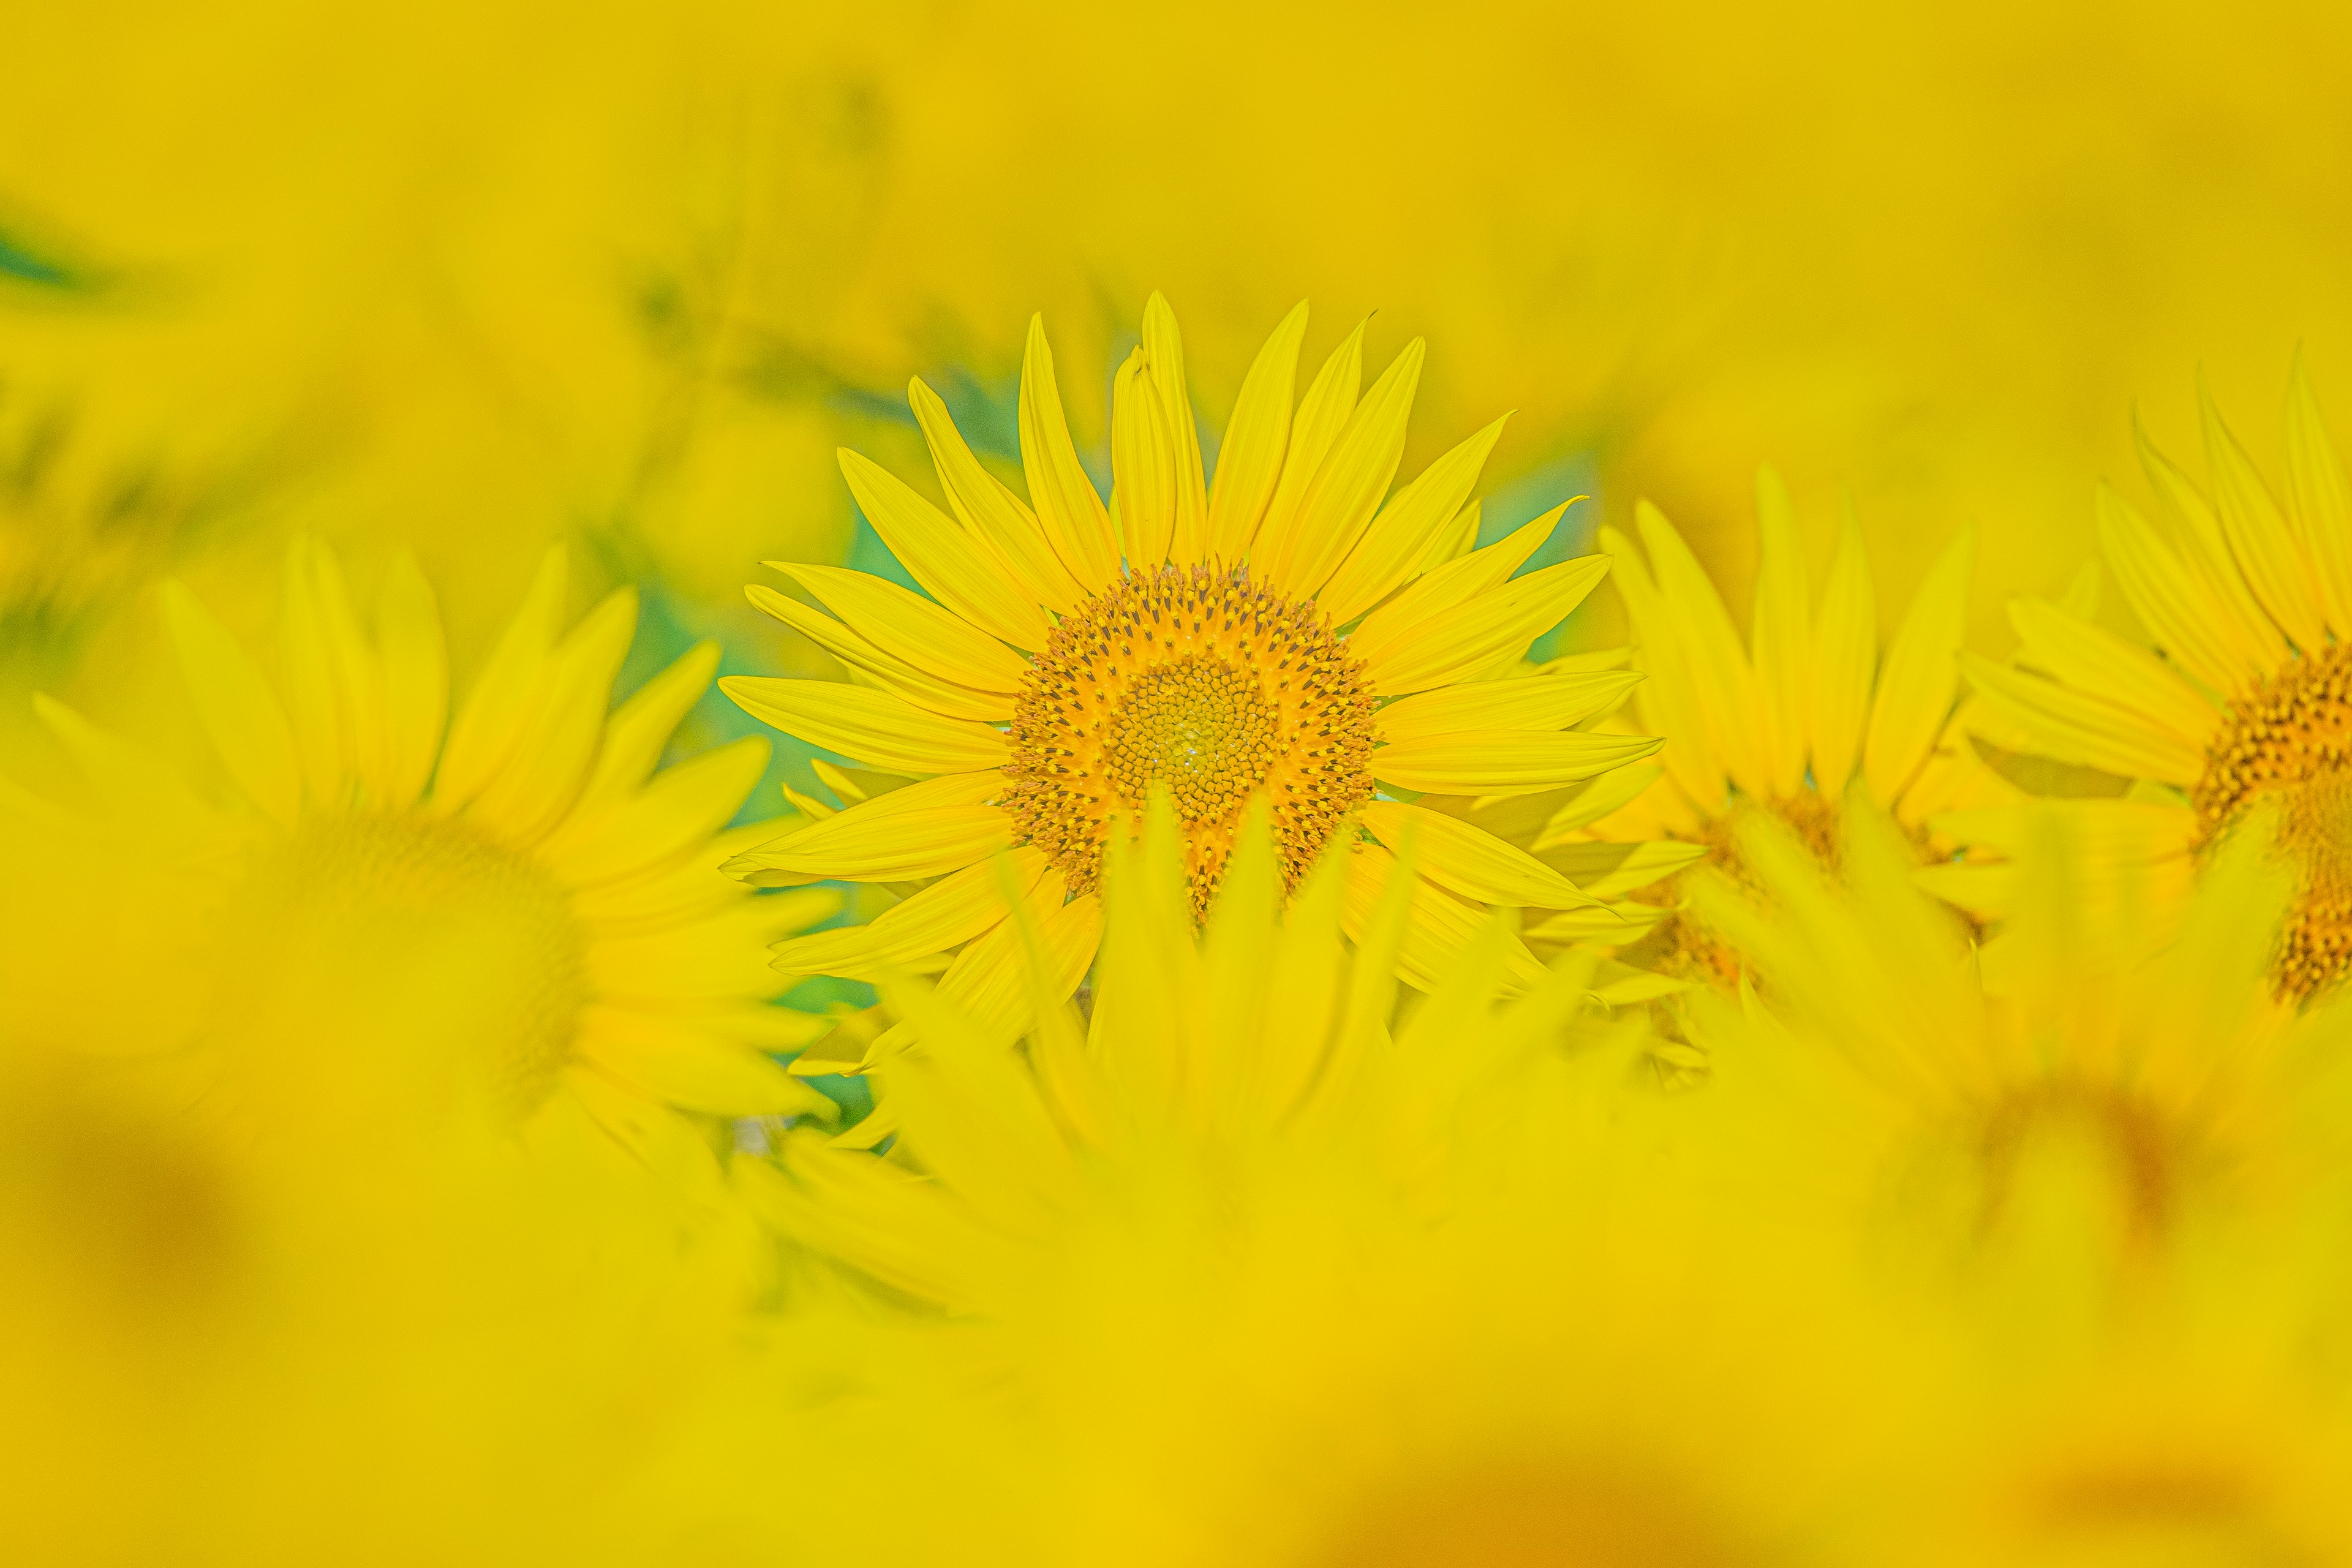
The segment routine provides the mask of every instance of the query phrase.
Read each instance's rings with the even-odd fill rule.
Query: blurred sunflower
[[[1810,593],[1794,511],[1778,473],[1761,468],[1756,481],[1759,561],[1750,636],[1745,646],[1714,583],[1672,524],[1646,501],[1634,510],[1647,560],[1614,529],[1601,533],[1637,643],[1633,658],[1648,679],[1633,695],[1642,723],[1667,737],[1648,787],[1582,832],[1551,831],[1535,846],[1549,863],[1586,880],[1640,868],[1655,881],[1705,859],[1738,870],[1734,823],[1749,807],[1769,814],[1824,858],[1834,856],[1839,807],[1858,788],[1886,807],[1924,851],[1932,815],[2005,786],[1969,748],[1954,715],[1957,663],[1966,616],[1974,536],[1963,530],[1937,562],[1880,658],[1874,593],[1862,532],[1850,510],[1843,521],[1817,610]],[[1698,922],[1675,911],[1685,882],[1680,878],[1635,895],[1654,901],[1636,937],[1661,921],[1654,959],[1666,973],[1729,983],[1740,959]]]
[[[730,677],[719,684],[747,711],[786,732],[889,773],[919,777],[736,858],[727,868],[757,881],[942,879],[888,912],[890,927],[793,950],[782,962],[810,970],[908,961],[979,937],[1003,917],[981,861],[1011,847],[1023,887],[1040,901],[1068,992],[1092,959],[1093,903],[1105,852],[1158,788],[1174,802],[1195,918],[1213,902],[1248,802],[1264,798],[1286,896],[1334,844],[1349,847],[1349,929],[1358,931],[1406,832],[1421,835],[1417,892],[1398,963],[1412,984],[1433,988],[1489,906],[1571,908],[1597,903],[1554,869],[1471,824],[1397,796],[1519,797],[1608,773],[1656,750],[1656,740],[1570,730],[1622,699],[1624,675],[1560,668],[1517,675],[1526,648],[1586,596],[1608,565],[1590,556],[1514,575],[1552,531],[1567,503],[1481,550],[1470,495],[1501,421],[1465,440],[1391,496],[1424,351],[1414,341],[1360,398],[1362,328],[1349,335],[1292,408],[1306,306],[1292,310],[1256,356],[1207,479],[1173,312],[1156,294],[1114,388],[1111,504],[1106,509],[1073,448],[1041,323],[1033,321],[1019,398],[1025,503],[980,463],[922,381],[909,390],[953,518],[875,464],[845,450],[842,464],[861,510],[924,594],[857,571],[773,563],[834,615],[756,585],[751,599],[842,660],[850,682]],[[981,940],[958,959],[973,984],[1016,992],[1012,942]],[[1543,967],[1513,939],[1515,984],[1537,979]]]
[[[808,1016],[766,1005],[784,983],[761,962],[769,941],[831,914],[838,901],[824,890],[753,897],[710,867],[772,825],[722,832],[765,765],[767,742],[748,738],[657,773],[665,741],[711,678],[717,650],[698,646],[607,715],[608,693],[635,630],[635,595],[618,591],[564,630],[565,561],[553,552],[453,723],[442,631],[432,589],[404,557],[390,570],[373,635],[362,629],[333,555],[304,540],[288,556],[277,681],[185,589],[167,584],[163,605],[194,709],[226,773],[229,804],[211,805],[133,747],[44,699],[41,713],[85,773],[100,816],[79,817],[12,795],[12,810],[40,814],[93,844],[160,843],[152,868],[205,913],[189,928],[159,933],[157,961],[178,960],[113,1048],[204,1057],[206,1045],[262,1041],[287,1074],[341,1087],[366,1079],[362,1059],[380,1053],[394,1081],[453,1082],[530,1135],[583,1112],[662,1172],[705,1187],[716,1177],[703,1137],[688,1117],[824,1112],[829,1107],[763,1053],[803,1044],[823,1026]],[[27,979],[19,1005],[36,1016],[46,1005],[83,1036],[120,1006],[90,1007],[104,981],[79,969]],[[350,1061],[307,1064],[291,1041],[346,1040]]]
[[[2334,987],[2352,967],[2352,667],[2341,640],[2352,632],[2352,493],[2299,362],[2290,383],[2286,417],[2288,482],[2282,493],[2267,485],[2200,384],[2199,398],[2212,493],[2200,490],[2135,426],[2141,460],[2160,504],[2160,525],[2102,486],[2097,518],[2105,560],[2147,640],[2135,641],[2068,607],[2025,598],[2011,601],[2010,616],[2023,646],[2013,668],[1969,658],[1966,671],[1990,710],[2035,752],[2144,785],[2105,809],[2109,865],[2128,864],[2135,885],[2178,908],[2189,867],[2258,805],[2273,805],[2278,846],[2296,865],[2299,886],[2273,973],[2281,995],[2305,1000]],[[1959,825],[1998,850],[2011,829],[1998,815]],[[1982,877],[1955,884],[1960,897],[2000,889]]]

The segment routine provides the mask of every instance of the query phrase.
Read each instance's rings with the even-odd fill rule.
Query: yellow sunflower
[[[432,588],[405,559],[392,566],[372,636],[357,616],[332,554],[299,541],[289,556],[276,680],[183,586],[166,584],[163,605],[196,715],[219,761],[223,800],[207,800],[133,746],[44,699],[41,713],[89,780],[91,810],[63,812],[11,791],[4,805],[81,837],[112,864],[135,842],[147,869],[202,917],[138,936],[156,975],[138,998],[117,998],[103,966],[25,978],[19,1009],[117,1037],[117,1048],[197,1059],[233,1042],[269,1041],[284,1072],[341,1086],[365,1079],[371,1058],[389,1065],[374,1082],[434,1081],[486,1098],[499,1118],[534,1138],[583,1113],[670,1177],[707,1186],[718,1173],[692,1117],[824,1112],[826,1104],[763,1053],[805,1044],[823,1025],[768,1002],[786,983],[765,963],[765,946],[838,908],[827,890],[758,896],[715,872],[715,864],[774,826],[724,830],[765,765],[767,742],[749,738],[657,772],[666,741],[712,676],[717,647],[698,646],[608,713],[611,686],[635,634],[635,595],[619,590],[566,631],[563,554],[551,552],[453,723],[442,629]]]
[[[1248,803],[1263,799],[1286,896],[1334,843],[1349,847],[1348,927],[1357,934],[1403,834],[1419,832],[1418,889],[1398,963],[1410,984],[1433,987],[1490,906],[1576,909],[1597,901],[1521,849],[1414,796],[1530,796],[1614,770],[1655,750],[1656,741],[1570,729],[1616,705],[1629,683],[1622,673],[1565,668],[1521,673],[1524,650],[1588,595],[1608,566],[1595,555],[1516,574],[1550,534],[1567,504],[1481,549],[1471,493],[1502,422],[1474,434],[1391,495],[1423,351],[1414,341],[1360,397],[1363,330],[1349,334],[1293,406],[1305,305],[1283,321],[1250,367],[1209,479],[1189,399],[1176,318],[1154,294],[1136,349],[1117,374],[1111,419],[1112,501],[1106,507],[1076,458],[1041,323],[1031,323],[1018,411],[1025,501],[981,463],[919,379],[909,392],[952,517],[874,463],[845,450],[842,466],[859,507],[923,593],[849,569],[772,563],[825,609],[757,585],[751,599],[840,659],[848,681],[729,677],[721,687],[751,715],[898,780],[828,818],[735,858],[728,868],[756,882],[845,880],[920,886],[866,929],[789,944],[778,963],[802,973],[865,973],[961,948],[941,985],[961,1002],[987,990],[1022,998],[988,856],[1009,848],[1066,994],[1093,960],[1102,857],[1155,788],[1170,792],[1197,918],[1213,900]],[[1543,966],[1514,938],[1515,983],[1539,978]]]
[[[2093,802],[2021,806],[2003,933],[1981,951],[1965,941],[1919,885],[1906,837],[1867,803],[1847,810],[1835,885],[1790,830],[1755,820],[1740,835],[1751,887],[1715,874],[1695,894],[1708,921],[1754,963],[1759,985],[1743,999],[1704,992],[1690,1011],[1716,1069],[1706,1093],[1683,1098],[1696,1119],[1682,1150],[1764,1214],[1803,1215],[1872,1257],[1892,1310],[1914,1318],[1914,1360],[1948,1352],[1955,1377],[1908,1430],[1872,1561],[2033,1563],[2335,1561],[2352,1536],[2338,1482],[2352,1430],[2333,1351],[2345,1256],[2331,1241],[2346,1194],[2343,1127],[2352,1091],[2343,1006],[2297,1011],[2272,995],[2269,953],[2289,879],[2243,837],[2213,860],[2154,957],[2143,933],[2105,929],[2154,919],[2145,899],[2085,899],[2084,874],[2105,851]]]
[[[1664,878],[1707,858],[1736,863],[1731,825],[1745,807],[1767,811],[1825,857],[1833,851],[1840,803],[1859,790],[1884,805],[1922,846],[1931,815],[2006,788],[1969,747],[1953,713],[1974,543],[1965,530],[1942,552],[1880,658],[1878,610],[1859,523],[1845,516],[1818,605],[1810,593],[1795,515],[1781,479],[1768,467],[1756,479],[1759,561],[1750,634],[1745,646],[1718,591],[1676,530],[1646,500],[1636,507],[1635,525],[1648,559],[1614,529],[1601,534],[1636,640],[1634,661],[1649,679],[1633,695],[1641,724],[1667,737],[1647,789],[1585,830],[1539,841],[1538,852],[1571,875]],[[1671,915],[1680,881],[1671,883],[1636,934],[1663,920],[1657,957],[1668,973],[1729,981],[1738,959],[1695,923]]]
[[[2145,639],[2124,636],[2066,606],[2018,598],[2010,612],[2022,646],[2014,668],[1970,658],[1966,671],[1990,710],[2036,752],[2141,784],[2106,810],[2113,859],[2135,865],[2139,884],[2174,907],[2186,893],[2189,864],[2259,803],[2275,804],[2277,842],[2299,867],[2300,883],[2273,973],[2281,994],[2305,999],[2336,985],[2352,967],[2352,667],[2343,641],[2352,631],[2352,494],[2299,360],[2291,380],[2286,416],[2287,485],[2279,492],[2264,481],[2200,384],[2199,395],[2211,492],[2200,489],[2134,426],[2141,459],[2159,505],[2153,521],[2104,486],[2096,501],[2103,556]],[[1964,825],[1998,849],[2007,824],[1997,818]]]

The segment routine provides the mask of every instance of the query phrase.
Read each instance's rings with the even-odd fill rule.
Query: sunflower
[[[1707,1094],[1692,1096],[1685,1151],[1763,1213],[1801,1216],[1862,1247],[1917,1337],[1913,1357],[1949,1354],[1953,1380],[1910,1431],[1875,1562],[2033,1562],[2182,1561],[2330,1559],[2352,1535],[2335,1480],[2351,1436],[2339,1376],[2309,1353],[2334,1337],[2343,1257],[2329,1244],[2343,1195],[2347,1011],[2284,1006],[2267,983],[2272,931],[2291,888],[2250,837],[2216,857],[2153,957],[2145,932],[2108,929],[2155,919],[2145,899],[2085,898],[2084,874],[2105,851],[2095,802],[2061,801],[2020,807],[2007,918],[1990,945],[1965,942],[1918,882],[1907,837],[1867,802],[1847,808],[1834,884],[1794,832],[1765,819],[1743,826],[1740,848],[1753,887],[1715,872],[1694,893],[1707,919],[1755,964],[1759,986],[1744,1001],[1706,992],[1690,1008],[1715,1069]]]
[[[1424,349],[1415,340],[1360,397],[1363,329],[1349,334],[1292,407],[1305,305],[1283,321],[1251,365],[1209,479],[1196,435],[1175,316],[1156,294],[1112,393],[1110,505],[1099,499],[1070,440],[1042,323],[1032,320],[1018,417],[1025,501],[982,466],[922,381],[908,394],[953,516],[854,451],[841,460],[857,505],[923,593],[851,569],[772,563],[824,609],[758,585],[751,598],[842,661],[849,681],[730,677],[720,686],[755,718],[896,778],[897,784],[729,862],[751,881],[845,880],[917,885],[869,929],[788,944],[778,963],[802,973],[864,973],[961,947],[941,984],[960,1001],[990,990],[1025,999],[987,858],[1008,848],[1066,995],[1093,960],[1102,859],[1153,790],[1166,789],[1176,811],[1195,918],[1213,902],[1249,803],[1263,799],[1286,898],[1335,843],[1348,848],[1348,929],[1358,935],[1403,834],[1418,832],[1422,849],[1399,971],[1415,987],[1434,987],[1491,906],[1577,909],[1598,902],[1517,847],[1412,796],[1530,796],[1611,772],[1655,750],[1655,740],[1572,730],[1622,699],[1624,676],[1569,668],[1522,673],[1523,651],[1591,591],[1609,563],[1589,556],[1517,574],[1552,531],[1568,503],[1480,549],[1471,493],[1502,421],[1465,440],[1391,496]],[[1513,984],[1539,979],[1543,966],[1514,938]]]
[[[373,635],[362,628],[332,554],[298,540],[288,559],[277,680],[180,584],[167,584],[163,603],[195,712],[217,758],[226,801],[204,798],[134,747],[45,699],[41,714],[87,776],[96,812],[62,812],[11,792],[9,809],[42,815],[96,847],[150,842],[149,873],[202,916],[141,939],[163,973],[140,1000],[91,1005],[109,983],[86,970],[41,976],[17,994],[30,1015],[49,1006],[80,1036],[114,1018],[121,1047],[199,1060],[213,1048],[268,1041],[282,1074],[347,1090],[356,1081],[457,1083],[528,1138],[568,1136],[558,1125],[587,1119],[672,1177],[708,1185],[718,1173],[693,1117],[822,1113],[827,1105],[764,1054],[806,1043],[823,1024],[767,1003],[785,984],[763,962],[767,943],[837,909],[829,891],[754,896],[712,867],[773,825],[722,831],[764,768],[768,744],[751,737],[656,772],[665,742],[712,676],[716,647],[697,647],[608,714],[609,689],[635,633],[634,593],[616,591],[566,632],[564,556],[551,552],[453,724],[442,629],[432,589],[405,559],[392,566]]]
[[[1867,792],[1924,847],[1930,816],[2004,786],[1965,744],[1953,711],[1974,542],[1964,530],[1937,560],[1880,659],[1874,594],[1859,522],[1847,513],[1817,609],[1809,591],[1794,512],[1779,474],[1766,467],[1757,476],[1759,563],[1750,637],[1745,646],[1717,590],[1674,526],[1646,500],[1635,507],[1635,524],[1648,558],[1613,529],[1601,534],[1636,640],[1635,660],[1649,679],[1634,693],[1641,722],[1667,738],[1643,792],[1580,833],[1552,836],[1537,849],[1570,876],[1645,874],[1652,886],[1704,860],[1737,867],[1732,824],[1748,808],[1769,814],[1825,858],[1834,851],[1837,812],[1849,795]],[[1672,912],[1684,883],[1679,877],[1645,896],[1656,901],[1641,932],[1663,920],[1655,957],[1665,973],[1729,982],[1739,959],[1697,923]]]
[[[786,1233],[929,1310],[899,1315],[901,1337],[856,1359],[847,1420],[888,1433],[902,1501],[861,1524],[861,1549],[878,1561],[926,1561],[920,1542],[945,1520],[990,1519],[964,1555],[978,1561],[1334,1564],[1555,1562],[1612,1549],[1633,1561],[1761,1563],[1791,1539],[1835,1529],[1903,1380],[1877,1326],[1843,1294],[1822,1237],[1760,1225],[1650,1157],[1682,1101],[1628,1084],[1644,1015],[1607,1022],[1583,1009],[1594,959],[1571,952],[1524,998],[1500,1001],[1510,953],[1507,916],[1486,916],[1444,985],[1387,1027],[1413,886],[1409,844],[1351,955],[1339,940],[1349,869],[1334,851],[1283,907],[1277,852],[1264,807],[1250,815],[1205,928],[1194,930],[1172,807],[1151,816],[1141,847],[1107,847],[1105,935],[1093,1017],[1049,1002],[1022,1052],[912,978],[892,998],[923,1033],[874,1068],[904,1121],[888,1158],[845,1151],[809,1129],[792,1133],[774,1163],[745,1163],[746,1194]],[[1042,959],[1034,916],[1023,916],[1024,951]]]
[[[2138,453],[2160,507],[2154,521],[2103,486],[2096,503],[2104,559],[2147,641],[2124,636],[2068,607],[2021,598],[2010,606],[2022,645],[2016,668],[1969,658],[1966,672],[1993,714],[2044,756],[2141,784],[2113,808],[2115,852],[2140,866],[2139,880],[2177,906],[2188,885],[2187,868],[2259,804],[2274,804],[2277,843],[2299,868],[2299,892],[2286,923],[2273,980],[2282,995],[2307,999],[2336,985],[2352,967],[2352,661],[2342,640],[2352,632],[2352,495],[2299,359],[2286,401],[2288,481],[2282,493],[2266,483],[2200,383],[2199,400],[2210,480],[2210,496],[2158,451],[2135,422]],[[1976,826],[1991,837],[2004,830],[1998,820]]]

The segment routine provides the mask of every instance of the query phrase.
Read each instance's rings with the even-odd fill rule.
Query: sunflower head
[[[1311,867],[1343,851],[1350,930],[1370,911],[1399,838],[1417,828],[1422,843],[1399,973],[1433,987],[1493,906],[1598,909],[1565,873],[1474,820],[1492,802],[1536,796],[1548,821],[1578,785],[1648,755],[1657,742],[1591,728],[1623,699],[1633,679],[1596,666],[1527,666],[1526,655],[1605,574],[1599,556],[1526,569],[1561,520],[1567,503],[1483,546],[1474,487],[1502,426],[1490,424],[1393,490],[1423,356],[1416,341],[1365,388],[1361,328],[1349,335],[1297,397],[1305,306],[1280,323],[1246,374],[1211,474],[1197,435],[1175,316],[1156,294],[1112,393],[1108,505],[1077,459],[1041,323],[1032,321],[1020,388],[1018,473],[1025,499],[965,443],[940,398],[918,380],[909,391],[949,510],[854,452],[842,464],[858,507],[920,591],[855,571],[782,563],[806,598],[753,586],[751,600],[840,660],[846,681],[729,677],[721,687],[752,715],[842,757],[904,779],[729,864],[730,871],[769,884],[837,879],[889,883],[908,896],[865,937],[796,943],[780,963],[816,973],[910,964],[945,970],[941,987],[967,1005],[1014,995],[1006,1027],[1029,1014],[1013,954],[967,873],[1010,847],[1048,939],[1065,940],[1071,984],[1087,972],[1105,859],[1166,793],[1196,925],[1218,899],[1246,814],[1262,806],[1281,898],[1299,897]],[[1530,984],[1543,966],[1513,939],[1513,984]]]

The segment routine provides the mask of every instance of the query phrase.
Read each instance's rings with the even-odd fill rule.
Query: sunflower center
[[[461,824],[418,817],[361,816],[312,820],[258,855],[243,880],[231,916],[241,923],[255,973],[237,977],[238,1026],[278,1021],[270,1037],[344,1042],[394,1074],[437,1076],[445,1068],[518,1119],[537,1107],[571,1056],[587,994],[584,940],[565,890],[534,862]]]
[[[1347,647],[1312,603],[1286,599],[1252,584],[1244,571],[1167,567],[1125,572],[1108,590],[1061,621],[1015,704],[1005,805],[1021,835],[1053,858],[1073,891],[1093,889],[1114,820],[1139,815],[1155,786],[1168,789],[1183,832],[1196,915],[1207,910],[1248,801],[1264,795],[1286,888],[1294,888],[1347,819],[1370,798],[1374,702]]]
[[[2352,971],[2352,650],[2339,645],[2296,664],[2231,707],[2230,721],[2214,742],[2192,796],[2203,843],[2210,843],[2255,801],[2268,798],[2279,806],[2278,840],[2296,863],[2300,882],[2283,939],[2273,980],[2280,995],[2305,998],[2328,988]]]

